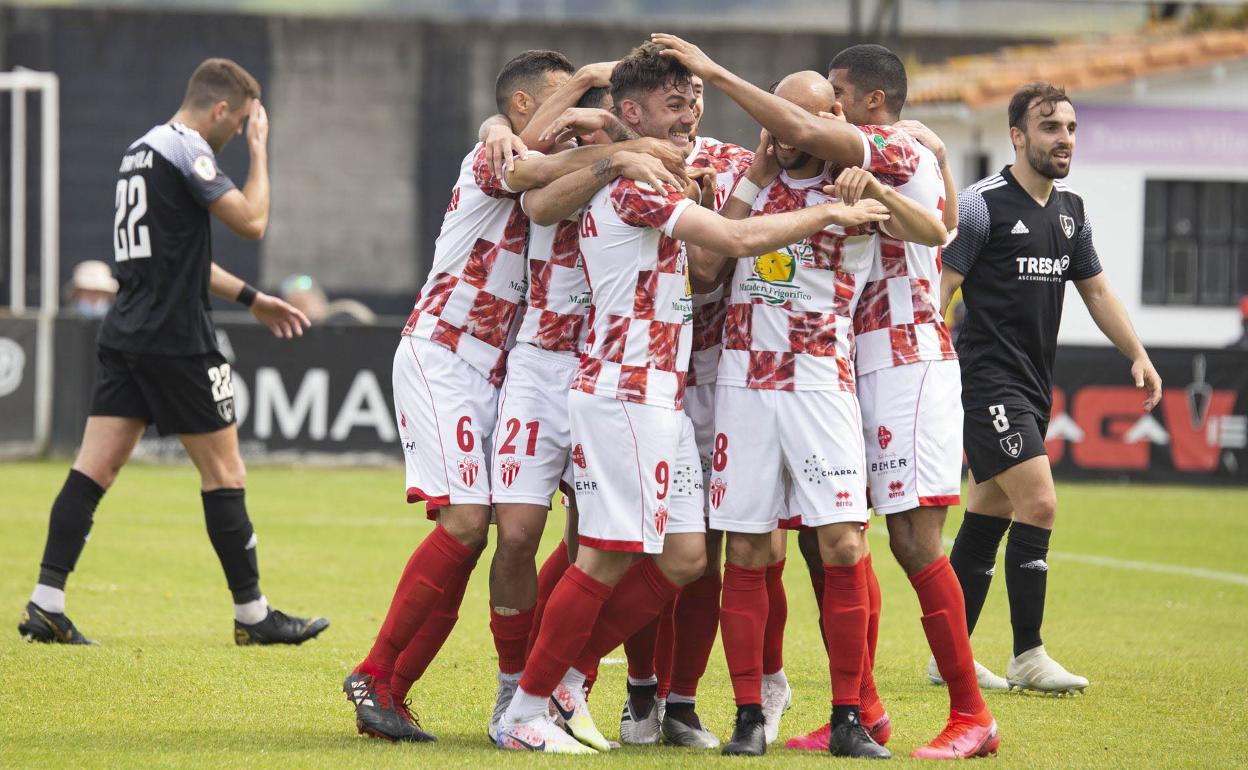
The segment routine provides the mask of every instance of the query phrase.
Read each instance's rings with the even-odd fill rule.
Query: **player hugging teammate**
[[[779,655],[785,617],[782,526],[797,526],[819,602],[833,690],[830,723],[795,743],[845,756],[885,758],[891,725],[871,679],[880,599],[864,536],[869,506],[887,517],[892,549],[919,594],[923,625],[952,701],[947,727],[915,756],[953,758],[995,753],[1000,735],[977,685],[959,583],[940,549],[945,507],[958,501],[961,447],[958,364],[938,309],[941,248],[957,220],[941,142],[920,124],[899,123],[906,76],[898,57],[877,46],[855,46],[834,59],[831,77],[795,72],[769,93],[744,82],[680,38],[658,35],[617,62],[574,68],[560,53],[530,50],[506,64],[497,81],[498,115],[482,127],[482,140],[464,159],[437,242],[434,264],[397,349],[393,366],[396,413],[406,457],[408,501],[424,501],[437,526],[412,555],[371,652],[343,684],[362,732],[392,740],[428,740],[404,700],[455,624],[467,582],[494,519],[498,545],[491,572],[491,628],[499,659],[498,690],[488,735],[502,749],[588,754],[613,748],[591,718],[585,697],[602,656],[627,641],[630,685],[620,728],[623,742],[717,747],[695,712],[695,691],[720,623],[739,712],[725,754],[760,755],[775,738],[791,696]],[[755,153],[700,136],[702,86],[720,88],[765,128]],[[535,556],[555,490],[569,496],[569,531],[538,573]],[[721,616],[720,532],[727,532]]]

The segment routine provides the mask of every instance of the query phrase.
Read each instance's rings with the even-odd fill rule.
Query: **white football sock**
[[[32,602],[45,611],[59,614],[63,614],[65,610],[65,590],[37,583],[31,597]]]
[[[671,692],[666,699],[666,701],[669,706],[683,704],[696,704],[696,696],[687,696]]]
[[[241,623],[247,625],[253,625],[262,621],[268,616],[269,608],[267,601],[263,595],[256,600],[249,602],[234,605],[234,611],[236,620]]]
[[[768,674],[764,674],[763,678],[763,682],[782,687],[787,683],[787,676],[782,668],[775,672]]]
[[[574,668],[569,668],[561,681],[564,686],[573,691],[583,693],[584,686],[586,679],[586,675]]]
[[[627,684],[633,686],[642,686],[653,685],[657,686],[658,682],[657,676],[652,675],[651,677],[644,679],[636,679],[630,676],[627,677]]]
[[[504,724],[515,724],[532,721],[545,716],[547,712],[549,697],[533,695],[518,687],[516,692],[511,701],[503,718]]]

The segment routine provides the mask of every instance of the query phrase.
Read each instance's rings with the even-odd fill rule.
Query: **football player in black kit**
[[[208,293],[240,302],[279,338],[300,335],[309,322],[302,312],[275,297],[261,293],[211,262],[210,213],[243,238],[261,239],[268,223],[267,120],[256,79],[230,59],[208,59],[192,74],[182,106],[168,122],[155,127],[125,150],[116,184],[113,247],[119,294],[101,327],[91,409],[78,455],[52,507],[38,582],[18,626],[20,634],[29,641],[92,644],[65,615],[65,583],[85,545],[97,505],[127,460],[148,424],[154,423],[160,435],[176,434],[200,473],[203,506],[208,535],[223,567],[235,607],[236,644],[302,643],[328,627],[325,618],[296,618],[269,607],[259,587],[255,536],[244,502],[245,469],[239,451],[230,366],[217,349]],[[233,137],[245,131],[251,159],[248,179],[240,191],[220,168],[215,156]]]
[[[1108,339],[1130,360],[1134,384],[1145,391],[1144,408],[1149,411],[1161,400],[1161,380],[1102,270],[1093,244],[1091,224],[1082,198],[1061,181],[1069,172],[1075,144],[1075,111],[1064,91],[1046,83],[1031,83],[1016,91],[1007,111],[1016,162],[959,193],[959,235],[943,253],[942,311],[960,285],[968,313],[956,346],[961,365],[965,448],[970,468],[970,488],[966,512],[950,556],[965,595],[968,627],[974,629],[992,577],[999,543],[1006,532],[1005,573],[1014,642],[1005,677],[1011,687],[1053,693],[1083,691],[1088,679],[1072,674],[1047,655],[1040,634],[1046,589],[1048,544],[1055,518],[1056,494],[1044,443],[1051,407],[1052,373],[1066,282],[1073,281],[1092,318]]]

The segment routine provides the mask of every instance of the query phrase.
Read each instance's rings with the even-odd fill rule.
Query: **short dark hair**
[[[547,72],[564,72],[570,74],[575,73],[575,68],[564,54],[551,50],[529,50],[518,55],[503,66],[496,81],[496,104],[500,113],[506,115],[511,97],[517,91],[536,92],[544,83],[544,78]]]
[[[604,102],[604,98],[610,94],[610,86],[597,86],[589,89],[581,96],[576,105],[579,108],[601,108]]]
[[[899,57],[886,47],[875,44],[858,44],[845,49],[836,55],[829,65],[829,72],[839,69],[846,69],[848,79],[858,90],[867,92],[879,90],[884,93],[886,106],[891,113],[899,116],[906,102],[908,85],[905,66]]]
[[[667,87],[691,83],[691,72],[673,57],[661,55],[662,47],[654,43],[646,42],[631,51],[615,65],[610,78],[612,99],[617,107],[623,99],[634,98],[639,94]]]
[[[1049,115],[1056,109],[1056,105],[1062,102],[1070,103],[1070,99],[1063,88],[1055,86],[1049,83],[1037,81],[1024,85],[1017,89],[1011,98],[1008,109],[1009,127],[1025,130],[1026,118],[1028,112],[1031,107],[1048,105],[1049,109],[1044,114]]]
[[[243,67],[230,59],[220,58],[210,58],[200,64],[189,79],[183,102],[183,106],[195,109],[205,109],[221,101],[226,101],[232,109],[237,109],[248,99],[261,97],[261,88],[256,79]]]

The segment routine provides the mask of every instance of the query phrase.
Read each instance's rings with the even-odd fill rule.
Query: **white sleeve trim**
[[[866,132],[859,129],[863,144],[864,150],[863,161],[861,166],[864,170],[871,171],[871,143]]]
[[[671,238],[676,223],[680,216],[689,206],[693,205],[693,201],[687,198],[685,198],[675,204],[675,208],[672,214],[662,228],[663,233]]]

